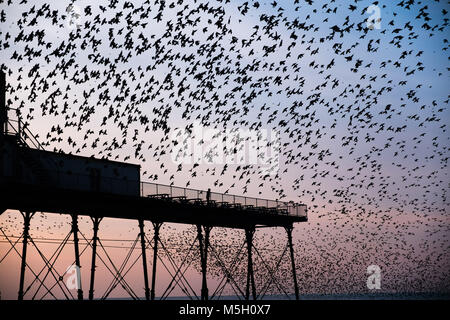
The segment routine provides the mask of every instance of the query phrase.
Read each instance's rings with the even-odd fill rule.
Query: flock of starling
[[[448,168],[449,151],[448,114],[448,1],[399,0],[391,2],[316,0],[273,1],[195,0],[111,1],[59,3],[23,0],[2,2],[0,6],[0,68],[7,73],[7,104],[19,109],[21,118],[48,150],[136,163],[142,166],[142,180],[204,189],[205,181],[215,191],[306,203],[310,222],[296,225],[294,233],[297,274],[301,291],[331,293],[366,291],[366,267],[374,263],[382,268],[382,288],[388,291],[448,291],[450,287]],[[252,164],[224,164],[216,165],[173,163],[170,156],[178,142],[172,134],[177,127],[189,133],[195,124],[223,131],[227,129],[276,130],[280,133],[279,168],[276,174],[268,174]],[[267,287],[268,295],[292,290],[291,271],[282,230],[256,232],[255,248],[273,247],[255,254],[255,273],[258,290],[264,287],[272,273],[277,277]],[[219,279],[225,264],[231,265],[245,237],[238,231],[213,228],[212,243],[220,246],[221,255],[210,254],[209,268]],[[177,259],[183,259],[196,230],[172,237],[178,231],[169,229],[165,230],[168,241],[177,242]],[[246,283],[244,250],[236,266],[236,283]],[[209,144],[209,148],[221,147],[226,138],[223,134]],[[228,278],[228,294],[234,294],[232,281]]]

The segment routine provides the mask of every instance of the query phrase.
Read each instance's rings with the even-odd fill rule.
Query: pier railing
[[[259,211],[266,211],[278,214],[285,214],[295,216],[306,217],[307,214],[306,205],[297,203],[259,198],[224,193],[210,192],[210,203],[217,206],[230,206]],[[141,182],[141,196],[146,197],[151,196],[172,199],[198,200],[204,203],[208,202],[206,190],[193,189],[175,186],[146,182]]]
[[[20,113],[19,109],[11,108],[7,108],[8,111],[15,111],[16,119],[8,117],[7,122],[6,130],[6,134],[13,135],[17,136],[22,144],[34,149],[45,150],[44,148],[35,135],[29,130],[28,125],[21,120]]]

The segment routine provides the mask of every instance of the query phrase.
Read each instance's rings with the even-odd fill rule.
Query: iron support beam
[[[24,293],[23,289],[24,285],[25,269],[26,265],[26,261],[27,247],[29,236],[30,221],[33,215],[33,214],[29,212],[25,212],[23,213],[21,212],[24,219],[23,241],[22,253],[21,266],[20,279],[18,296],[18,300],[23,300]]]
[[[97,248],[98,234],[99,224],[102,219],[103,218],[93,217],[95,218],[91,218],[93,223],[93,236],[92,243],[93,241],[92,250],[92,257],[91,268],[90,285],[89,296],[89,300],[93,300],[94,298],[94,285],[96,264],[96,258],[97,252],[96,254]]]
[[[248,257],[247,280],[246,291],[246,300],[249,300],[250,292],[250,284],[252,288],[252,292],[253,300],[256,300],[256,290],[254,278],[253,267],[252,254],[253,240],[253,236],[255,231],[255,227],[250,227],[245,230],[246,236],[247,247]]]
[[[145,290],[145,294],[146,300],[150,300],[150,291],[148,281],[147,258],[146,260],[146,247],[145,238],[144,223],[143,219],[139,219],[140,238],[141,242],[142,258],[143,266],[144,280]]]
[[[207,277],[206,278],[207,272],[207,263],[208,253],[209,243],[209,239],[211,228],[212,227],[205,226],[204,229],[205,233],[204,242],[204,252],[203,257],[204,255],[204,263],[203,272],[202,289],[204,296],[204,300],[209,300],[208,296]]]
[[[294,285],[295,294],[296,300],[299,300],[299,292],[297,280],[295,263],[294,252],[292,239],[292,235],[293,227],[291,226],[285,228],[287,233],[288,241],[290,250],[290,254],[292,267],[292,273]]]
[[[202,279],[201,300],[208,300],[209,292],[208,294],[207,279],[207,255],[209,244],[209,238],[211,227],[205,226],[204,229],[205,234],[203,238],[202,226],[198,225],[197,226],[198,237],[199,243],[200,255],[201,261]]]
[[[155,300],[155,292],[156,276],[157,258],[158,252],[159,232],[162,223],[153,223],[154,232],[154,236],[153,257],[152,275],[151,292],[151,300]]]
[[[78,228],[78,220],[77,222],[78,216],[76,215],[72,215],[72,231],[74,244],[75,258],[75,264],[78,269],[77,276],[78,277],[82,276],[81,275],[81,267],[79,249]],[[79,286],[77,289],[77,296],[78,300],[83,300],[83,293],[81,285],[81,279],[77,279],[77,283]]]
[[[7,133],[8,113],[7,114],[6,103],[6,75],[4,71],[0,71],[0,119],[1,133],[2,135]]]

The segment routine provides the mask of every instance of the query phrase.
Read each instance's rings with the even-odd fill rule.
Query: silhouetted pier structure
[[[253,245],[253,236],[256,228],[271,227],[282,227],[286,229],[292,268],[292,274],[295,294],[297,299],[299,295],[295,267],[292,233],[294,223],[307,221],[306,206],[302,204],[247,197],[211,192],[209,200],[206,191],[145,182],[140,182],[140,166],[131,164],[46,151],[23,123],[17,113],[17,119],[10,118],[7,113],[17,111],[7,107],[5,96],[6,88],[4,73],[0,73],[0,121],[1,125],[0,144],[1,153],[0,162],[0,189],[1,195],[0,214],[9,209],[19,210],[24,218],[19,291],[18,300],[24,299],[24,281],[26,268],[27,245],[31,239],[28,231],[32,228],[31,220],[35,212],[58,213],[67,214],[72,217],[72,231],[76,267],[80,267],[78,216],[90,216],[93,222],[92,253],[89,299],[94,299],[95,270],[97,254],[98,232],[102,218],[113,218],[138,220],[140,232],[138,236],[141,245],[145,295],[146,300],[155,300],[155,289],[160,227],[164,223],[176,223],[196,225],[202,276],[201,300],[207,300],[209,296],[207,282],[207,264],[208,254],[212,249],[208,238],[212,228],[219,227],[245,229],[247,253],[247,283],[245,293],[241,291],[245,299],[250,299],[250,289],[254,300],[257,298],[254,280],[252,251]],[[146,250],[148,243],[153,250],[152,274],[150,288],[147,267]],[[153,245],[148,242],[144,230],[145,221],[150,221],[153,225]],[[84,298],[81,287],[78,291],[78,299]]]

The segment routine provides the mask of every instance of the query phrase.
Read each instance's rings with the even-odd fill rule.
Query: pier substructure
[[[244,299],[249,300],[250,292],[250,284],[252,288],[252,296],[255,301],[257,297],[254,276],[253,267],[252,254],[253,242],[253,238],[255,231],[255,227],[253,226],[254,227],[249,227],[245,229],[247,248],[247,256],[248,254],[247,263],[247,274],[246,295]]]
[[[81,277],[81,270],[80,255],[79,251],[78,224],[78,215],[74,214],[72,216],[72,230],[74,246],[75,260],[75,264],[77,268],[77,277]],[[77,291],[77,296],[78,300],[83,300],[83,293],[80,279],[77,279],[78,286]]]
[[[153,240],[153,258],[152,273],[151,294],[151,300],[155,300],[155,295],[156,275],[157,266],[158,250],[158,242],[160,241],[159,236],[160,226],[161,228],[162,223],[153,222],[154,235]]]
[[[208,226],[203,227],[204,231],[204,235],[203,237],[202,226],[197,224],[197,229],[199,245],[201,264],[202,277],[201,300],[208,300],[209,294],[208,296],[207,277],[207,260],[209,245],[209,238],[210,232],[212,228]]]
[[[140,233],[139,235],[140,237],[142,254],[143,272],[144,277],[145,295],[146,300],[150,300],[150,291],[148,281],[147,258],[146,260],[146,247],[145,236],[144,225],[144,221],[143,219],[139,219],[139,225]]]
[[[95,217],[91,217],[91,219],[93,223],[93,228],[92,249],[92,257],[91,268],[90,285],[89,296],[89,300],[93,300],[94,298],[94,283],[95,279],[96,261],[97,251],[98,233],[99,225],[102,219],[102,218]]]
[[[23,300],[24,292],[23,290],[24,286],[25,271],[26,263],[27,248],[29,236],[30,222],[30,221],[34,214],[34,212],[32,213],[27,211],[25,212],[21,212],[22,215],[24,219],[23,240],[22,255],[21,260],[20,279],[18,296],[18,300]]]
[[[299,300],[299,292],[297,280],[294,253],[292,238],[292,233],[293,229],[292,225],[285,228],[285,229],[287,233],[289,247],[290,249],[290,254],[292,269],[292,273],[294,285],[295,294],[296,300]]]

